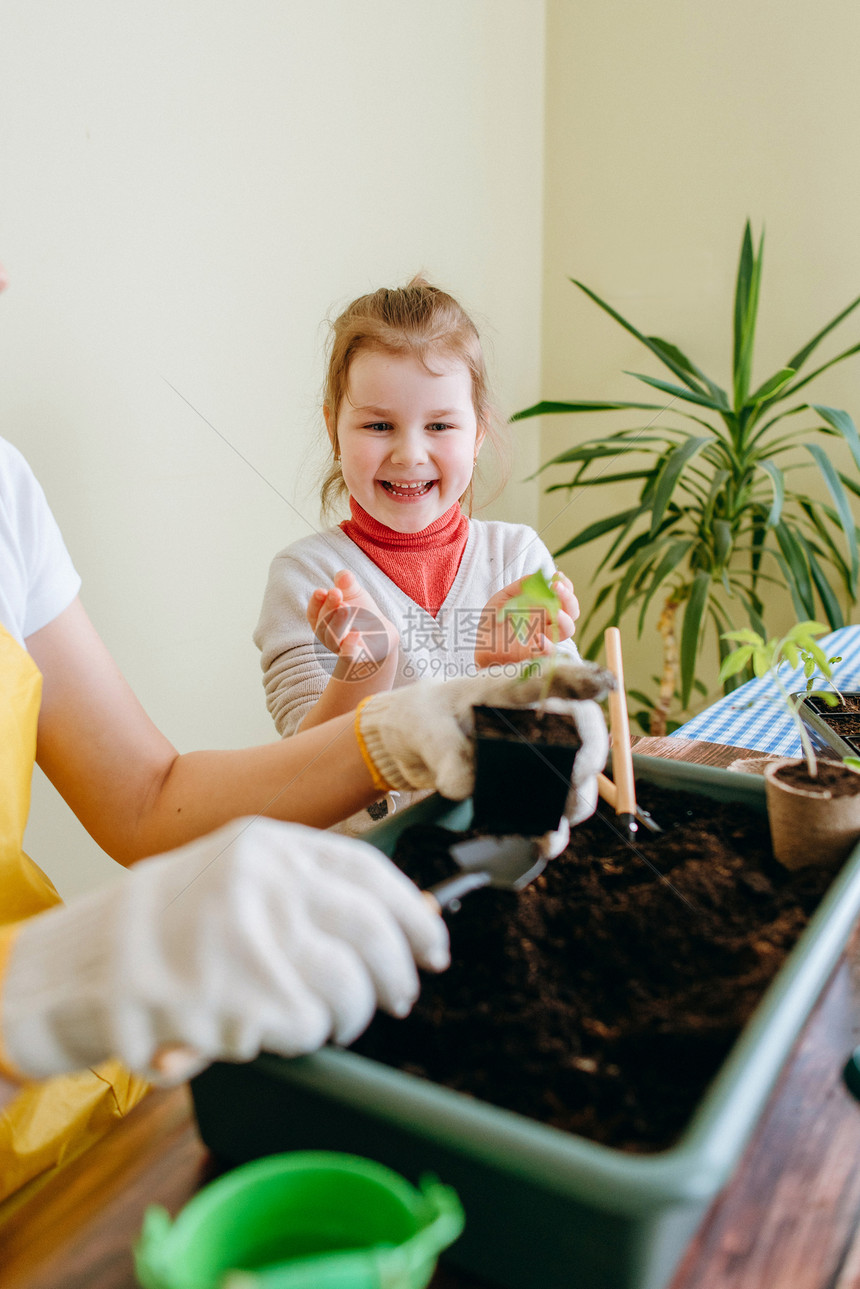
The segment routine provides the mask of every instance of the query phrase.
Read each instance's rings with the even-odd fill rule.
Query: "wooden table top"
[[[840,1079],[844,1061],[860,1041],[860,939],[855,935],[804,1029],[735,1176],[712,1207],[672,1283],[671,1289],[860,1289],[860,1105],[849,1096]],[[135,1289],[131,1250],[148,1204],[159,1203],[174,1215],[215,1172],[212,1161],[196,1133],[188,1089],[152,1092],[115,1130],[61,1172],[0,1228],[0,1286],[4,1289]],[[669,739],[639,739],[636,751],[721,766],[746,753],[741,749]],[[480,1280],[440,1267],[431,1289],[483,1289]]]

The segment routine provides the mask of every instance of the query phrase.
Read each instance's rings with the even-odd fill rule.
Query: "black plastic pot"
[[[511,709],[480,706],[474,708],[476,749],[476,779],[473,797],[473,826],[480,831],[498,835],[519,834],[535,837],[557,828],[561,819],[570,786],[572,768],[581,741],[570,717],[550,712],[539,714],[533,709]]]
[[[845,705],[830,706],[821,696],[813,692],[802,697],[798,712],[813,737],[813,742],[834,752],[841,758],[860,755],[860,693],[854,691],[844,693]],[[792,694],[792,700],[801,700],[801,694]]]

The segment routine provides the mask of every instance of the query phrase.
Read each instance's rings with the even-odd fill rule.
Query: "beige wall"
[[[148,710],[179,748],[244,745],[272,738],[252,635],[271,555],[319,523],[313,480],[325,315],[360,291],[403,281],[420,267],[460,296],[484,330],[501,406],[506,413],[529,400],[540,383],[539,354],[543,189],[544,7],[542,0],[251,0],[81,0],[73,5],[17,0],[4,7],[0,48],[0,252],[12,279],[0,309],[0,431],[25,452],[43,482],[84,580],[84,603]],[[109,878],[114,870],[44,781],[38,780],[27,846],[67,895]],[[517,484],[494,509],[496,516],[536,521],[537,491]],[[527,444],[514,470],[521,480],[537,462],[537,444]]]
[[[314,487],[324,316],[358,292],[424,270],[461,297],[482,324],[503,412],[549,396],[636,397],[625,366],[657,373],[648,356],[566,282],[578,275],[647,329],[677,341],[717,374],[727,375],[733,273],[744,218],[768,225],[760,352],[761,372],[778,364],[860,289],[860,239],[857,234],[860,91],[855,71],[860,15],[851,0],[647,4],[626,0],[283,0],[279,2],[82,0],[74,5],[18,0],[4,8],[0,54],[0,251],[13,280],[0,308],[0,427],[33,461],[84,578],[84,602],[148,709],[179,747],[239,746],[271,737],[251,636],[271,554],[318,524]],[[114,869],[39,780],[28,844],[67,894],[108,879]],[[539,493],[522,478],[574,437],[610,426],[601,419],[550,422],[518,428],[514,482],[490,513],[534,523]],[[610,505],[596,493],[594,504],[541,501],[540,524],[551,547]],[[826,402],[860,410],[860,366],[846,366],[818,387]],[[631,683],[654,671],[654,651],[629,639],[626,650]],[[587,601],[590,556],[567,563]],[[843,331],[844,345],[857,337],[860,320]]]
[[[828,0],[813,6],[794,0],[750,4],[745,0],[662,0],[654,5],[625,0],[549,0],[547,23],[547,114],[543,380],[534,397],[635,399],[648,391],[621,372],[627,369],[672,376],[566,280],[580,278],[648,333],[675,341],[718,380],[728,379],[734,273],[745,218],[767,227],[757,376],[764,380],[860,291],[860,165],[860,81],[855,73],[860,40],[860,11],[851,0]],[[589,522],[623,507],[598,491],[567,504],[564,493],[542,501],[541,527],[552,549]],[[853,359],[809,389],[817,400],[845,408],[860,418],[860,358]],[[542,460],[614,423],[605,416],[543,419]],[[626,634],[627,679],[645,681],[658,668],[653,639],[637,644],[632,626]],[[565,564],[587,602],[594,554],[588,549]],[[860,339],[860,312],[838,332],[825,357]],[[533,441],[534,421],[518,431]]]

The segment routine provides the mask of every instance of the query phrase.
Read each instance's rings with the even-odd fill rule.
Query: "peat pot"
[[[783,758],[766,765],[764,774],[773,852],[776,858],[790,870],[812,865],[835,867],[851,853],[860,838],[860,774],[839,762],[818,760],[818,778],[810,779],[804,758]]]
[[[676,1145],[655,1154],[624,1153],[350,1053],[332,1049],[291,1061],[265,1054],[249,1065],[215,1064],[193,1081],[192,1089],[201,1136],[215,1155],[232,1164],[286,1150],[340,1150],[376,1159],[416,1182],[430,1172],[457,1191],[465,1212],[465,1232],[442,1258],[503,1289],[664,1289],[706,1211],[735,1168],[792,1045],[841,952],[860,909],[860,847],[852,853],[718,1071]],[[633,756],[637,780],[751,806],[765,816],[765,788],[760,777],[735,774],[711,767]],[[432,798],[384,823],[369,837],[389,854],[400,831],[411,822],[434,821],[456,830],[470,826],[471,807]]]

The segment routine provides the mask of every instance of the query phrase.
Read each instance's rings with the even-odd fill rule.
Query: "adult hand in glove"
[[[379,790],[432,789],[455,801],[471,795],[474,787],[473,705],[520,708],[536,705],[543,693],[546,665],[531,675],[511,674],[511,668],[488,668],[473,676],[442,682],[422,682],[367,698],[357,709],[356,728],[359,743]],[[616,684],[612,672],[594,663],[554,659],[548,709],[569,714],[575,723],[582,743],[576,757],[565,815],[569,823],[577,823],[593,814],[597,800],[597,774],[604,766],[608,751],[608,735],[599,702]]]
[[[244,1061],[264,1049],[292,1056],[317,1049],[329,1039],[348,1044],[366,1027],[378,1005],[398,1017],[409,1012],[420,988],[415,964],[441,971],[449,962],[447,929],[414,885],[371,845],[335,834],[261,818],[240,819],[172,853],[142,862],[114,886],[25,921],[13,944],[2,991],[2,1042],[9,1060],[23,1076],[43,1077],[86,1067],[113,1055],[146,1077],[159,1077],[158,1054],[175,1046],[198,1054],[198,1069],[216,1057]]]

